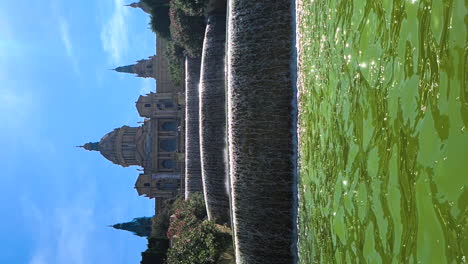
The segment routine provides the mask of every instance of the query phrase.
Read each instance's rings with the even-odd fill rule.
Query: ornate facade
[[[125,126],[118,128],[107,134],[98,142],[91,142],[79,147],[92,151],[98,151],[107,159],[114,163],[124,167],[137,166],[144,168],[135,183],[135,188],[139,195],[143,195],[149,198],[156,198],[156,207],[157,213],[163,210],[165,199],[172,198],[182,191],[185,174],[185,138],[182,127],[185,122],[183,105],[185,105],[184,86],[180,84],[176,84],[172,81],[169,70],[169,64],[165,55],[167,40],[156,37],[156,55],[152,56],[147,59],[141,60],[134,64],[115,68],[115,71],[135,74],[139,77],[156,79],[157,93],[152,93],[139,97],[136,106],[140,116],[146,118],[142,126],[138,127]],[[145,12],[151,15],[151,8],[145,3],[140,1],[127,5],[134,8],[140,8]]]
[[[136,103],[136,107],[140,115],[146,118],[142,126],[138,127],[123,126],[114,130],[107,134],[98,142],[90,142],[81,147],[91,151],[98,151],[107,159],[115,164],[125,167],[132,166],[139,166],[143,168],[143,172],[139,176],[135,184],[138,194],[151,198],[173,198],[180,190],[184,175],[184,137],[179,128],[183,123],[183,107],[184,101],[174,93],[151,93],[140,97]]]

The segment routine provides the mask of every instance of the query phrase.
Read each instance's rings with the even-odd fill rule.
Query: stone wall
[[[152,57],[153,63],[153,71],[154,71],[153,75],[156,80],[157,91],[158,93],[173,92],[183,92],[184,88],[183,85],[175,85],[172,80],[170,75],[169,66],[166,54],[167,41],[161,37],[157,37],[156,46],[156,55]]]

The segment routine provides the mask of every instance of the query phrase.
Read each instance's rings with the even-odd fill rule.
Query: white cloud
[[[46,256],[38,254],[36,256],[35,254],[29,263],[32,264],[48,264],[47,261],[47,260]]]
[[[73,44],[74,44],[72,37],[73,36],[70,32],[70,27],[68,21],[62,15],[64,12],[61,10],[59,0],[50,0],[50,13],[53,15],[53,19],[57,21],[59,36],[66,54],[70,62],[74,72],[78,75],[80,74],[78,59],[78,57],[76,56]]]
[[[143,94],[147,94],[152,91],[154,92],[155,90],[155,83],[154,79],[150,78],[145,78],[141,80],[142,84],[141,91],[140,89],[140,94],[145,95]]]
[[[60,33],[62,41],[66,49],[67,55],[71,57],[73,57],[73,49],[69,34],[68,25],[67,21],[62,18],[60,18],[59,21],[60,29]]]
[[[40,209],[33,200],[26,196],[22,196],[22,209],[25,219],[29,219],[31,235],[35,240],[35,246],[30,259],[29,264],[59,264],[63,263],[76,264],[88,264],[89,254],[93,245],[94,240],[92,236],[95,230],[94,219],[94,194],[90,193],[84,199],[80,196],[80,201],[71,201],[62,207],[47,208],[42,205]]]
[[[123,56],[127,51],[128,47],[128,28],[126,22],[128,15],[128,8],[124,6],[125,4],[123,0],[114,0],[114,11],[110,19],[106,22],[101,31],[101,40],[103,48],[110,56],[112,63],[116,64],[120,64]]]
[[[58,222],[57,251],[57,263],[84,264],[86,263],[88,247],[93,244],[89,239],[91,234],[94,229],[93,218],[93,210],[89,208],[84,208],[77,207],[73,208],[65,208],[57,211],[58,218]]]
[[[12,20],[7,12],[0,10],[0,63],[4,61],[7,65],[7,58],[14,58],[18,57],[22,55],[21,51],[24,47],[18,40],[17,42],[14,32],[15,32],[13,24],[11,22]]]
[[[68,22],[62,17],[58,17],[59,23],[58,22],[59,27],[61,40],[65,48],[67,55],[69,58],[73,66],[75,73],[79,74],[79,70],[78,63],[77,59],[74,53],[73,45],[70,37],[69,28]]]
[[[36,103],[38,98],[34,99],[32,92],[28,91],[19,91],[11,89],[7,87],[0,87],[0,122],[3,123],[8,130],[11,130],[16,133],[17,130],[25,127],[30,118],[32,113],[37,106]]]

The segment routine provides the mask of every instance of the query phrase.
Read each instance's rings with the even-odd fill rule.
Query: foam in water
[[[225,44],[226,19],[224,14],[209,15],[207,24],[203,49],[201,72],[199,95],[200,99],[200,139],[202,174],[205,199],[209,219],[219,224],[230,224],[229,215],[229,196],[224,187],[225,183],[225,173],[224,146],[226,134],[225,123],[225,79],[223,67],[218,67],[224,64]]]
[[[294,231],[295,220],[294,195],[296,167],[295,160],[294,132],[292,128],[294,121],[291,104],[293,100],[295,78],[291,72],[292,40],[291,2],[282,2],[234,0],[229,4],[229,40],[227,64],[228,76],[228,106],[229,152],[232,210],[237,262],[253,264],[262,263],[293,263],[295,258],[295,244]]]

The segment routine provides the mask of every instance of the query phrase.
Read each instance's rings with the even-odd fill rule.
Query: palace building
[[[101,138],[100,142],[91,142],[79,147],[82,147],[90,151],[98,151],[107,159],[115,164],[125,167],[132,166],[139,166],[143,169],[136,182],[135,187],[139,195],[143,195],[149,198],[158,198],[165,199],[175,197],[181,190],[181,184],[184,180],[184,135],[180,132],[183,125],[183,108],[184,100],[174,93],[151,93],[139,97],[136,106],[140,116],[146,118],[141,127],[123,126],[115,129]]]
[[[177,195],[184,192],[185,168],[185,137],[184,133],[185,119],[185,104],[184,85],[176,84],[172,81],[169,70],[169,64],[165,55],[167,41],[162,38],[156,37],[156,54],[146,59],[137,61],[134,65],[121,66],[114,69],[114,71],[135,74],[139,77],[156,79],[156,93],[150,93],[139,97],[136,103],[136,107],[140,116],[144,118],[141,126],[137,127],[124,126],[115,129],[102,137],[99,142],[91,142],[79,147],[92,151],[97,151],[108,160],[123,167],[134,166],[140,167],[140,173],[134,185],[138,195],[156,199],[156,214],[164,209],[166,199],[172,199]],[[141,1],[127,6],[141,9],[150,14],[150,7]]]
[[[139,77],[152,78],[156,80],[157,93],[152,93],[138,98],[136,105],[139,115],[145,118],[142,127],[130,127],[124,126],[113,131],[103,137],[99,143],[89,143],[83,146],[87,149],[96,150],[88,144],[93,144],[98,147],[102,155],[114,163],[125,167],[135,165],[143,168],[143,173],[139,175],[135,185],[138,194],[151,198],[159,198],[156,202],[175,197],[181,188],[180,182],[184,182],[184,164],[185,138],[181,129],[184,125],[184,111],[183,106],[185,102],[183,85],[178,85],[173,82],[170,75],[168,62],[165,53],[167,41],[162,38],[156,38],[156,55],[149,57],[149,59],[139,60],[136,64],[118,67],[113,70],[119,72],[135,74]],[[132,3],[131,7],[140,7]],[[113,146],[112,151],[109,146]]]

